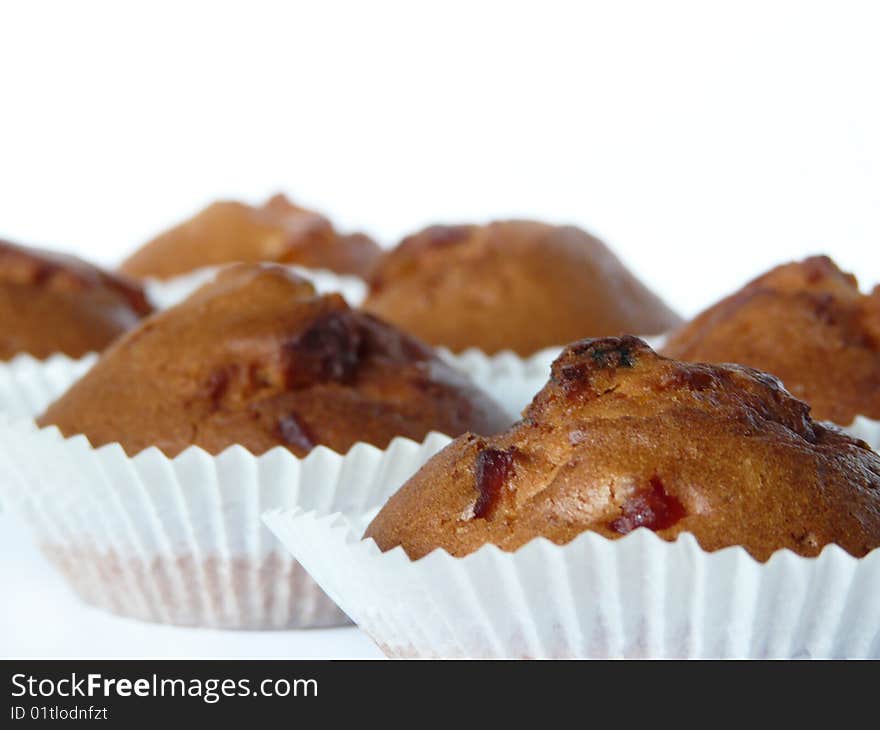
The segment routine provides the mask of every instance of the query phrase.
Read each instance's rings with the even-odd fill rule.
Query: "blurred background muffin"
[[[363,277],[368,273],[380,252],[378,245],[363,233],[340,235],[325,216],[296,205],[279,193],[260,206],[251,206],[237,201],[221,201],[213,203],[190,219],[161,234],[144,245],[124,261],[119,270],[131,276],[166,279],[204,267],[240,262],[273,262],[291,264]]]
[[[663,353],[677,359],[699,362],[733,362],[758,368],[778,376],[792,394],[811,405],[813,417],[848,426],[857,415],[880,420],[880,287],[875,287],[870,295],[862,295],[855,276],[842,272],[828,256],[814,256],[801,261],[778,266],[707,309],[672,335],[663,348]]]
[[[94,447],[118,441],[130,456],[154,445],[170,457],[196,444],[214,455],[237,443],[257,455],[279,445],[302,457],[320,443],[342,454],[360,440],[383,448],[397,435],[420,441],[432,430],[454,436],[468,430],[491,434],[510,423],[499,407],[464,377],[442,362],[429,347],[364,313],[350,309],[340,295],[317,296],[311,284],[281,266],[239,265],[225,270],[181,304],[153,316],[113,347],[39,419],[40,425],[57,425],[64,435],[85,434]]]
[[[880,545],[880,457],[860,441],[811,420],[808,406],[789,395],[774,377],[746,367],[680,363],[657,355],[641,339],[625,337],[587,340],[570,345],[554,363],[551,378],[515,426],[491,438],[463,435],[432,459],[390,499],[366,531],[384,552],[400,545],[414,560],[440,547],[455,556],[468,554],[489,542],[511,551],[540,536],[563,545],[588,529],[614,539],[642,526],[669,540],[684,532],[692,533],[707,552],[738,544],[761,561],[783,547],[805,556],[815,556],[831,542],[859,557]]]
[[[102,350],[120,335],[136,325],[140,318],[150,313],[151,309],[140,287],[125,277],[115,276],[74,257],[0,241],[0,360],[8,360],[23,352],[42,360],[57,352],[76,359],[90,352]]]
[[[499,221],[484,225],[432,226],[403,240],[396,248],[383,255],[370,277],[370,291],[363,308],[434,345],[444,346],[455,352],[474,347],[491,354],[508,349],[522,356],[585,337],[627,333],[658,334],[680,323],[679,317],[633,275],[602,242],[578,228],[527,221]]]

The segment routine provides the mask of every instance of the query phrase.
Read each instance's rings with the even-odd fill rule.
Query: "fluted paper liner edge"
[[[390,657],[496,658],[719,657],[880,657],[880,549],[858,560],[836,546],[827,546],[818,558],[806,558],[781,550],[762,565],[737,546],[707,554],[689,533],[667,543],[643,527],[616,541],[587,531],[563,547],[539,537],[511,554],[490,545],[459,559],[439,550],[412,562],[400,547],[382,554],[373,540],[361,540],[364,518],[299,509],[281,509],[263,515],[266,523],[327,593]]]
[[[76,592],[87,602],[121,615],[172,624],[220,628],[273,629],[338,625],[348,621],[261,523],[260,515],[269,508],[294,507],[360,513],[382,504],[412,473],[451,439],[433,432],[420,444],[402,438],[394,439],[385,450],[358,443],[345,456],[319,446],[302,460],[280,447],[258,457],[236,445],[215,456],[193,446],[172,460],[153,447],[129,458],[117,443],[94,449],[82,435],[67,439],[54,427],[40,429],[30,420],[0,423],[0,458],[5,476],[0,483],[0,496],[6,509],[22,517],[40,548],[59,568]]]

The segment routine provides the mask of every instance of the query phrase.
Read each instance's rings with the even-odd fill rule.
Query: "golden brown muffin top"
[[[814,418],[848,425],[860,414],[872,419],[880,419],[880,286],[869,295],[861,294],[855,277],[842,271],[827,256],[816,256],[777,267],[711,307],[673,334],[663,349],[664,354],[682,360],[705,362],[734,362],[762,369],[779,377],[791,393],[810,404]]]
[[[463,435],[432,459],[392,497],[366,531],[384,551],[400,545],[413,560],[438,547],[460,557],[489,542],[511,551],[540,535],[562,545],[588,529],[613,539],[645,526],[667,540],[690,531],[707,551],[739,544],[761,561],[782,547],[810,557],[832,542],[859,557],[880,544],[880,458],[862,442],[810,420],[808,406],[790,396],[774,377],[745,367],[687,364],[660,357],[636,337],[584,340],[569,346],[553,364],[551,379],[512,428],[491,438]]]
[[[381,258],[370,279],[370,292],[363,308],[434,345],[442,345],[456,352],[473,346],[491,354],[508,348],[522,356],[588,336],[616,335],[625,333],[656,334],[680,323],[678,316],[634,277],[602,242],[577,228],[526,221],[501,221],[484,225],[432,226],[407,238]]]
[[[181,304],[153,316],[107,351],[97,364],[39,419],[40,425],[56,424],[65,435],[85,434],[94,446],[119,441],[129,455],[155,445],[171,457],[193,443],[215,454],[236,443],[257,454],[282,445],[301,457],[320,443],[342,453],[361,440],[384,448],[395,435],[421,440],[432,430],[455,436],[469,429],[491,434],[509,423],[495,403],[435,356],[428,347],[370,316],[351,310],[340,295],[317,296],[309,283],[280,266],[238,265],[225,270]]]
[[[330,270],[340,274],[366,276],[382,250],[369,237],[359,233],[344,235],[338,233],[328,219],[318,213],[295,205],[279,193],[260,206],[252,206],[233,201],[215,202],[190,219],[161,234],[132,254],[120,267],[124,273],[139,277],[169,278],[203,267],[239,262],[276,262]]]
[[[123,277],[114,276],[75,257],[22,246],[0,240],[0,359],[9,359],[20,353],[28,353],[41,359],[56,353],[79,357],[89,352],[101,350],[152,310],[141,288]]]

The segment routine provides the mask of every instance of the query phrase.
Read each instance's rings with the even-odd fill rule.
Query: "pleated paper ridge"
[[[461,559],[439,550],[412,562],[400,547],[382,554],[373,540],[360,540],[364,520],[296,508],[269,511],[263,519],[330,597],[391,657],[502,658],[705,657],[709,658],[880,657],[880,549],[859,560],[830,545],[815,559],[780,550],[762,565],[737,546],[708,554],[689,533],[670,543],[643,528],[615,541],[587,531],[563,547],[539,537],[511,554],[490,544]]]
[[[122,615],[173,624],[226,628],[273,629],[339,625],[347,620],[263,525],[259,516],[268,509],[299,506],[326,511],[344,510],[359,514],[379,506],[423,463],[451,440],[433,432],[421,444],[398,437],[384,451],[368,444],[356,444],[345,456],[319,446],[302,460],[280,447],[258,457],[236,445],[215,456],[193,446],[172,460],[153,447],[129,458],[117,443],[94,449],[83,435],[65,439],[55,427],[40,429],[30,420],[0,424],[0,458],[5,476],[0,485],[4,507],[22,516],[37,542],[85,601]]]
[[[98,356],[93,353],[77,359],[61,354],[56,354],[44,360],[37,359],[27,354],[20,354],[8,362],[0,363],[0,413],[4,413],[11,418],[24,418],[38,416],[52,402],[62,394],[96,362]]]

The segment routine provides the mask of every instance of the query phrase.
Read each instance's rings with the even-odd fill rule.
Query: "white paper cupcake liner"
[[[201,268],[189,273],[165,280],[148,277],[143,280],[143,285],[148,298],[156,309],[164,309],[178,304],[203,285],[210,281],[225,266],[211,266]],[[342,275],[326,270],[312,269],[298,266],[288,265],[284,267],[307,279],[312,283],[319,294],[339,292],[351,306],[360,306],[366,295],[366,283],[358,277]]]
[[[78,359],[71,358],[63,354],[55,354],[45,360],[39,360],[27,354],[20,354],[8,362],[0,363],[0,415],[10,419],[33,418],[38,416],[57,398],[62,394],[97,361],[98,354],[92,353]],[[0,494],[0,511],[3,510],[2,492]],[[0,480],[8,479],[8,475],[0,474]]]
[[[429,458],[451,440],[446,436],[431,433],[421,445],[399,437],[384,450],[358,443],[344,456],[320,446],[302,460],[280,447],[257,457],[239,446],[232,447],[215,457],[194,446],[171,460],[154,447],[129,458],[117,443],[94,449],[83,435],[65,439],[55,427],[40,429],[31,420],[0,424],[0,458],[6,477],[0,484],[4,507],[22,516],[40,546],[85,601],[115,613],[145,620],[192,626],[244,629],[282,629],[339,625],[348,621],[261,523],[260,515],[270,508],[302,506],[311,509],[360,513],[380,504]]]
[[[62,394],[97,361],[98,356],[93,353],[78,359],[74,359],[62,354],[54,355],[45,360],[40,360],[26,354],[19,355],[8,362],[0,363],[0,412],[12,419],[38,416],[47,406]]]
[[[439,356],[453,368],[471,378],[474,383],[492,397],[505,411],[511,420],[518,420],[522,411],[531,401],[535,395],[546,383],[550,375],[551,364],[561,353],[563,347],[553,347],[541,351],[527,358],[523,358],[510,351],[489,355],[473,347],[461,353],[453,353],[444,348],[437,348]]]
[[[880,549],[859,560],[835,546],[826,547],[818,558],[807,559],[782,550],[761,565],[738,546],[707,554],[689,534],[670,544],[643,527],[616,541],[587,531],[563,547],[539,538],[510,554],[490,545],[460,559],[439,550],[412,562],[400,547],[383,554],[372,540],[360,540],[364,518],[296,509],[270,511],[263,519],[333,600],[391,657],[502,658],[707,657],[711,658],[880,657]]]

